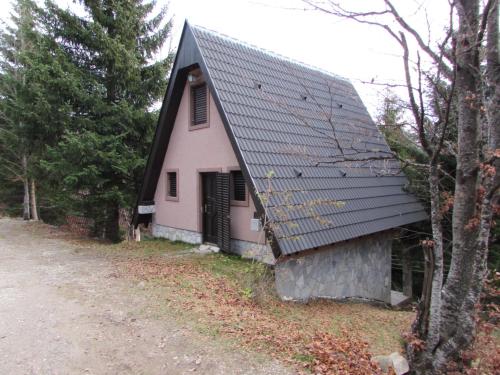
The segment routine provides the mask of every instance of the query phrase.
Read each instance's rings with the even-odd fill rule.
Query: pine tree
[[[62,9],[52,2],[47,3],[44,21],[46,28],[71,63],[79,72],[81,79],[80,85],[85,88],[85,92],[78,90],[78,96],[67,98],[73,105],[73,114],[70,127],[57,147],[53,147],[45,166],[61,183],[72,199],[78,197],[87,215],[95,220],[94,234],[115,241],[120,240],[119,225],[119,210],[133,205],[140,183],[157,116],[153,108],[165,90],[167,74],[172,62],[172,54],[168,54],[165,58],[154,61],[170,34],[171,21],[166,21],[166,6],[154,15],[155,3],[138,0],[81,0],[84,15]]]
[[[32,20],[26,1],[19,1],[14,7],[14,11],[11,16],[12,26],[6,26],[2,32],[0,39],[1,67],[2,73],[0,82],[2,123],[0,130],[0,138],[1,152],[0,157],[3,177],[22,182],[24,189],[23,216],[26,220],[30,219],[28,168],[27,154],[31,150],[27,135],[30,129],[23,114],[23,110],[25,106],[26,83],[23,56],[24,52],[29,49],[29,41],[32,37],[29,33]]]
[[[20,182],[23,186],[23,218],[38,220],[38,211],[35,188],[36,184],[38,161],[46,150],[46,146],[56,139],[60,123],[53,114],[61,111],[53,111],[54,103],[58,101],[56,91],[52,89],[59,82],[58,73],[54,73],[58,66],[57,57],[47,54],[46,41],[40,31],[40,26],[38,22],[36,4],[30,0],[18,0],[14,3],[9,24],[4,26],[0,35],[0,140],[0,179],[4,188],[2,192],[9,192],[9,188],[15,189]],[[12,206],[12,200],[7,205]]]

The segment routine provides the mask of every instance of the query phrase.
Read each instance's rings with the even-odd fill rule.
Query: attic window
[[[307,95],[301,95],[301,99],[304,101],[307,101]]]
[[[248,197],[247,193],[245,180],[243,174],[240,170],[234,170],[230,172],[230,178],[231,200],[231,204],[234,205],[244,206],[248,205]]]
[[[208,98],[207,87],[206,83],[201,83],[203,84],[192,86],[191,89],[191,126],[196,127],[208,124]]]
[[[259,89],[257,90],[262,90],[262,84],[259,82],[254,82],[254,88]]]
[[[169,170],[166,174],[166,200],[169,200],[178,201],[178,170]]]

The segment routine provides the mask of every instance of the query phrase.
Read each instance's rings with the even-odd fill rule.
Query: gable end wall
[[[191,243],[200,243],[202,238],[201,203],[201,189],[200,172],[229,172],[239,165],[211,94],[208,95],[209,109],[209,126],[193,130],[190,126],[190,84],[186,83],[158,181],[155,194],[155,213],[153,219],[153,235]],[[248,206],[231,206],[231,237],[234,243],[232,247],[235,252],[244,256],[254,252],[258,253],[257,258],[261,257],[263,252],[262,246],[257,246],[258,251],[252,247],[256,242],[263,243],[263,233],[250,231],[250,223],[256,209],[250,195]],[[178,201],[166,200],[166,170],[178,170]],[[268,247],[264,246],[268,260]]]

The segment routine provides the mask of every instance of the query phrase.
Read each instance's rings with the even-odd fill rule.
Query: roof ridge
[[[196,29],[213,34],[214,35],[240,45],[245,46],[249,48],[254,50],[259,51],[267,55],[286,61],[290,63],[295,64],[314,71],[325,74],[333,78],[339,79],[350,83],[349,79],[327,70],[286,56],[280,54],[274,51],[269,50],[255,45],[245,41],[243,41],[228,35],[205,27],[200,25],[193,24],[188,22],[189,26]]]

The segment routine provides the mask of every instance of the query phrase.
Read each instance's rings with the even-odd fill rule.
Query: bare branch
[[[407,85],[405,84],[397,84],[391,83],[375,82],[374,80],[368,81],[363,80],[361,79],[357,79],[357,81],[363,84],[368,84],[377,86],[381,86],[391,88],[407,88]]]
[[[302,0],[307,4],[314,8],[313,9],[323,12],[327,14],[333,15],[338,17],[351,19],[359,23],[371,25],[383,28],[385,30],[397,41],[401,44],[401,41],[396,32],[390,28],[390,26],[384,23],[366,19],[366,17],[374,17],[386,15],[390,12],[386,10],[382,11],[362,12],[356,12],[344,9],[338,4],[333,2],[329,2],[331,8],[328,8],[315,1],[309,0]]]
[[[442,70],[446,77],[450,79],[452,78],[452,69],[447,65],[443,61],[429,46],[423,40],[420,34],[405,21],[400,15],[390,0],[384,0],[385,3],[389,8],[395,19],[402,28],[412,35],[420,47],[427,55],[431,57],[434,62],[438,65],[438,68]]]
[[[483,10],[480,27],[478,34],[477,41],[477,46],[478,46],[482,43],[486,29],[487,28],[489,15],[493,4],[496,0],[488,0]]]
[[[453,98],[455,89],[456,77],[456,67],[453,71],[453,76],[452,83],[449,96],[446,105],[446,109],[444,121],[442,125],[442,130],[440,138],[437,145],[434,150],[431,160],[431,163],[435,163],[443,147],[447,130],[449,124]]]
[[[409,61],[409,51],[408,46],[405,35],[402,31],[401,34],[400,32],[404,53],[403,57],[404,63],[405,76],[407,82],[409,98],[412,112],[416,122],[417,126],[417,133],[421,144],[425,152],[430,156],[432,155],[432,151],[426,137],[424,125],[424,119],[421,115],[421,110],[418,105],[415,98],[413,91],[413,86],[410,72]]]

